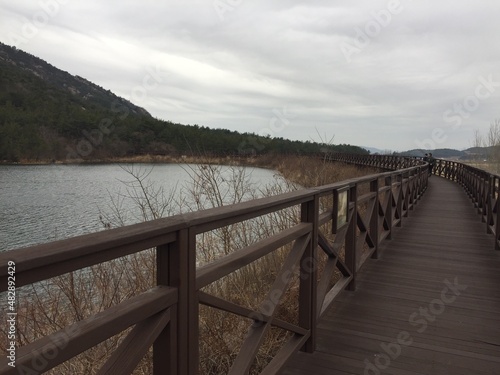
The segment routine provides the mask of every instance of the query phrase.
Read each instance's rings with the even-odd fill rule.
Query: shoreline
[[[23,159],[17,162],[9,161],[0,161],[0,165],[63,165],[86,164],[107,164],[130,163],[160,163],[164,164],[173,163],[189,163],[193,162],[200,163],[213,163],[221,161],[233,161],[231,162],[253,159],[259,159],[259,157],[252,157],[242,156],[238,157],[232,156],[223,157],[201,156],[180,156],[176,157],[170,156],[148,155],[140,155],[142,156],[122,157],[99,159],[81,159],[59,160],[39,160]]]
[[[271,169],[276,169],[276,165],[287,156],[281,155],[238,156],[227,156],[223,157],[211,156],[170,156],[148,155],[142,155],[140,156],[85,160],[84,159],[64,160],[22,160],[15,162],[0,161],[0,166],[36,166],[59,165],[94,165],[117,164],[127,163],[128,164],[138,164],[142,163],[153,164],[213,164],[239,166],[250,166]]]

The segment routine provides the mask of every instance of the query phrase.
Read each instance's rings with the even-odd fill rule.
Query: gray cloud
[[[461,148],[469,147],[475,128],[485,132],[491,121],[500,116],[496,105],[500,96],[500,72],[498,66],[500,47],[494,40],[500,28],[497,17],[500,6],[495,0],[474,4],[464,1],[359,1],[355,2],[317,1],[310,3],[302,1],[270,2],[256,0],[142,1],[72,2],[65,0],[43,0],[36,2],[22,0],[14,2],[0,1],[0,40],[38,56],[60,68],[82,76],[144,107],[156,117],[177,122],[210,126],[257,133],[270,128],[276,112],[286,110],[294,117],[283,127],[273,129],[273,136],[305,140],[318,140],[318,133],[330,137],[335,134],[335,143],[347,143],[397,150],[415,148],[421,145]],[[473,101],[482,78],[492,77],[493,88],[489,96]],[[138,88],[152,70],[161,78],[140,97]],[[49,15],[27,38],[26,32],[40,17],[41,12]]]

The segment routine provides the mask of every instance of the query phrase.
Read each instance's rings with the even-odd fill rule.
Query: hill
[[[432,150],[414,149],[403,152],[396,154],[402,156],[419,157],[423,157],[427,153],[432,153],[434,157],[438,158],[449,159],[451,158],[456,159],[466,158],[467,156],[466,151],[461,151],[454,149],[438,149]]]
[[[490,158],[493,153],[497,152],[494,147],[472,147],[464,150],[448,149],[449,148],[432,150],[426,149],[414,149],[402,152],[394,153],[390,153],[398,156],[417,157],[423,157],[427,153],[432,153],[435,158],[444,159],[460,160],[464,161],[477,160],[481,159],[481,160]],[[370,152],[373,148],[367,148]],[[380,154],[384,154],[384,152],[380,152]]]
[[[104,160],[120,157],[148,154],[163,155],[194,154],[198,153],[220,155],[248,155],[267,153],[286,153],[305,154],[337,151],[342,152],[369,153],[360,147],[348,145],[330,145],[259,136],[252,133],[240,133],[224,129],[214,129],[197,125],[186,125],[155,119],[144,109],[83,78],[61,70],[35,56],[0,43],[0,161],[14,162],[21,160],[59,160],[63,161],[90,160]]]

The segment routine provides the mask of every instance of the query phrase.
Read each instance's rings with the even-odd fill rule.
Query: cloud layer
[[[498,105],[500,96],[500,45],[494,40],[500,29],[498,19],[500,4],[495,0],[474,3],[463,1],[414,1],[406,0],[341,2],[337,1],[293,1],[279,2],[239,0],[99,1],[71,2],[67,0],[0,1],[0,41],[31,53],[68,72],[82,76],[145,108],[156,117],[176,122],[265,134],[292,139],[322,141],[335,137],[334,142],[398,150],[417,148],[466,148],[471,146],[475,129],[485,133],[494,119],[500,117]],[[278,125],[275,120],[277,111],[288,117]]]

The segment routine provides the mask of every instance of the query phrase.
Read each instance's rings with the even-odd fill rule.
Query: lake
[[[90,165],[0,165],[0,252],[12,249],[71,237],[82,234],[103,230],[105,226],[99,217],[113,214],[113,202],[119,206],[126,225],[142,221],[140,210],[130,197],[133,193],[129,183],[134,179],[126,170],[132,168],[136,173],[148,175],[144,180],[145,184],[155,191],[162,187],[167,195],[172,191],[177,205],[177,210],[180,203],[176,197],[193,187],[193,176],[199,166],[182,164],[137,164],[132,165],[100,164]],[[267,169],[244,167],[246,181],[257,187],[275,183],[277,172]],[[219,180],[225,182],[232,178],[234,170],[226,166],[220,166]]]

